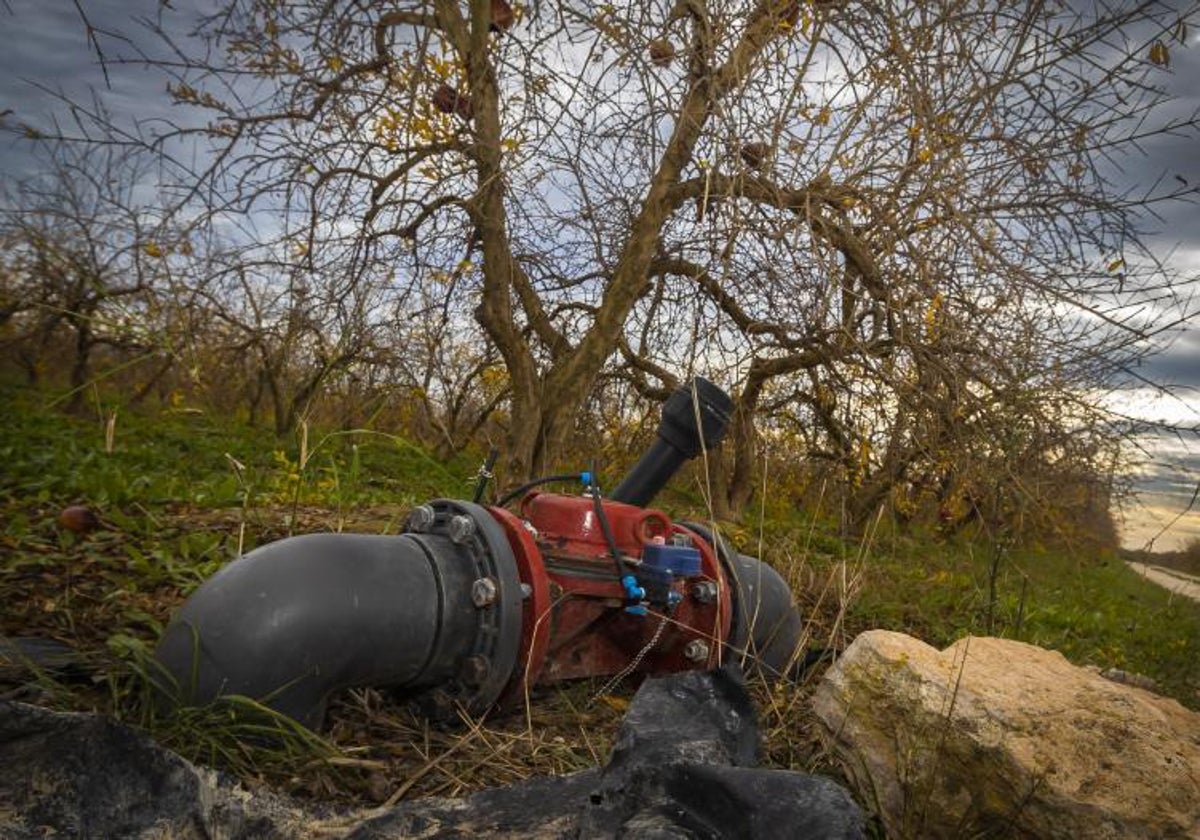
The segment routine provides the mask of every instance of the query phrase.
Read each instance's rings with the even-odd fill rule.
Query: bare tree
[[[861,521],[916,464],[966,439],[963,429],[976,414],[1013,415],[1009,396],[1069,389],[1074,412],[1046,412],[1068,426],[1099,410],[1095,397],[1147,352],[1149,337],[1178,325],[1188,312],[1188,287],[1141,244],[1141,228],[1157,201],[1185,199],[1187,186],[1135,191],[1112,182],[1114,163],[1157,132],[1195,132],[1196,116],[1154,118],[1164,100],[1160,82],[1172,37],[1181,41],[1187,25],[1177,9],[1144,5],[1077,12],[1064,5],[938,3],[934,4],[867,4],[801,12],[804,50],[776,73],[753,77],[756,89],[724,114],[727,133],[709,147],[700,172],[673,188],[694,202],[696,223],[654,267],[677,301],[693,296],[692,317],[664,305],[658,293],[633,315],[641,335],[665,329],[662,318],[706,323],[687,340],[712,339],[687,353],[727,360],[741,386],[726,479],[716,501],[720,510],[737,511],[749,497],[758,451],[753,420],[775,391],[786,396],[781,404],[824,433],[813,454],[841,464],[844,477],[856,486],[853,519]],[[624,360],[649,376],[677,370],[681,344],[666,342],[652,356],[626,351]],[[764,109],[760,103],[794,102],[793,109]]]
[[[927,418],[940,411],[952,427],[957,405],[985,405],[1004,392],[988,369],[1013,349],[1008,333],[1035,330],[1041,370],[1065,368],[1099,377],[1178,312],[1180,285],[1139,246],[1138,213],[1171,191],[1128,194],[1110,180],[1111,162],[1157,131],[1193,131],[1196,119],[1155,120],[1164,95],[1155,82],[1194,9],[1153,2],[1088,7],[1014,0],[856,3],[779,1],[532,5],[518,22],[503,0],[434,0],[402,9],[355,3],[231,1],[200,28],[209,48],[168,65],[175,99],[209,114],[208,124],[146,139],[159,150],[189,135],[202,135],[210,150],[179,184],[182,204],[204,199],[212,219],[273,214],[264,249],[292,243],[292,264],[311,273],[318,259],[350,284],[366,282],[406,303],[362,312],[362,321],[420,305],[411,290],[433,277],[456,277],[453,288],[504,362],[510,407],[507,455],[515,479],[558,457],[602,371],[620,366],[651,395],[690,370],[722,371],[740,392],[724,503],[735,511],[748,497],[759,452],[754,420],[762,407],[798,411],[819,428],[845,468],[875,466],[894,486],[930,448]],[[894,412],[880,437],[867,422]]]
[[[19,183],[5,199],[0,216],[0,238],[5,243],[0,286],[0,326],[7,349],[20,360],[32,382],[39,379],[49,353],[65,340],[69,346],[67,366],[72,408],[80,405],[96,348],[105,347],[149,355],[158,346],[152,319],[148,317],[151,295],[161,277],[162,229],[155,207],[136,199],[146,170],[132,157],[116,149],[53,146],[47,174]]]

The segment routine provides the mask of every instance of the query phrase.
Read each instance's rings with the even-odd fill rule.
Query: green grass
[[[150,652],[172,611],[197,585],[242,552],[288,534],[335,529],[394,534],[410,505],[437,496],[470,497],[479,460],[477,452],[445,465],[392,429],[328,433],[316,429],[288,438],[199,411],[142,412],[121,408],[106,440],[105,406],[82,418],[68,415],[40,392],[0,386],[0,635],[56,637],[81,651],[95,675],[85,682],[60,682],[37,672],[14,679],[0,671],[0,694],[70,708],[100,708],[146,727],[188,757],[316,795],[378,800],[378,790],[451,795],[536,773],[563,772],[603,760],[621,709],[590,706],[588,684],[547,689],[525,716],[469,728],[469,748],[452,733],[439,733],[369,691],[341,698],[329,738],[310,738],[247,699],[236,699],[204,709],[165,714],[148,699]],[[768,509],[769,517],[724,529],[745,552],[762,556],[786,574],[806,614],[810,644],[844,646],[858,631],[879,627],[910,633],[940,647],[968,633],[1006,636],[1059,650],[1074,662],[1138,672],[1157,680],[1161,691],[1200,708],[1200,605],[1175,597],[1134,574],[1111,552],[1011,549],[996,555],[988,541],[880,534],[868,541],[841,539],[832,524],[803,511]],[[759,689],[769,764],[809,770],[813,755],[806,686],[793,691]],[[659,503],[674,516],[706,519],[696,480],[684,477]],[[80,536],[57,526],[58,513],[71,504],[88,504],[102,517],[102,529]]]
[[[933,536],[878,535],[865,551],[863,541],[843,541],[826,528],[799,527],[794,520],[767,521],[764,556],[780,568],[801,567],[809,579],[823,579],[843,562],[850,568],[855,590],[842,618],[845,640],[869,628],[891,629],[913,635],[941,648],[966,635],[988,635],[1011,638],[1059,651],[1076,664],[1119,669],[1153,678],[1162,692],[1200,710],[1200,603],[1172,594],[1130,570],[1115,551],[1093,548],[1008,547],[997,552],[984,537],[944,539]]]
[[[475,466],[471,463],[442,464],[401,435],[369,429],[319,434],[281,438],[268,431],[192,409],[149,414],[117,409],[111,451],[106,446],[105,425],[111,409],[97,409],[93,420],[74,417],[53,409],[44,395],[9,385],[0,385],[0,402],[6,421],[0,425],[0,458],[6,466],[0,480],[0,495],[9,501],[57,503],[84,502],[104,509],[137,506],[187,505],[212,508],[279,503],[321,504],[326,506],[402,503],[443,493],[461,495]]]

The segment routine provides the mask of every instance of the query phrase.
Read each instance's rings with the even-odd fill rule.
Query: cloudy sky
[[[77,0],[4,0],[0,0],[0,108],[6,128],[24,124],[48,130],[55,120],[68,127],[72,120],[66,101],[89,103],[95,95],[117,120],[128,122],[186,118],[186,112],[172,106],[165,93],[166,79],[156,71],[126,61],[142,50],[153,54],[162,49],[139,22],[162,16],[167,31],[185,33],[202,9],[213,6],[216,0]],[[1129,511],[1126,542],[1139,547],[1183,510],[1200,478],[1200,323],[1177,333],[1163,351],[1137,372],[1148,379],[1180,387],[1179,398],[1155,399],[1148,391],[1123,399],[1120,408],[1148,420],[1162,420],[1195,428],[1196,434],[1150,438],[1138,469],[1144,504]],[[1142,145],[1143,155],[1125,158],[1114,176],[1134,188],[1145,188],[1162,179],[1200,187],[1200,142],[1194,137],[1161,137]],[[1193,276],[1200,276],[1200,202],[1159,206],[1159,219],[1146,219],[1149,243],[1171,266]],[[1174,97],[1172,112],[1183,116],[1200,110],[1200,22],[1195,21],[1187,47],[1172,45],[1170,68],[1162,71],[1164,82]],[[0,133],[0,179],[7,182],[35,172],[37,164],[15,132]],[[1194,511],[1175,522],[1170,531],[1158,537],[1154,547],[1169,550],[1200,534],[1200,511]],[[81,11],[93,25],[109,34],[97,35],[109,69],[107,83],[93,45],[89,45]]]

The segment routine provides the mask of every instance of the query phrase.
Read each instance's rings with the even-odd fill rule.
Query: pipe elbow
[[[204,704],[224,695],[244,695],[259,701],[315,730],[320,725],[330,695],[342,689],[367,685],[393,689],[411,698],[437,686],[441,707],[463,706],[474,712],[485,711],[503,691],[516,658],[520,632],[520,586],[510,549],[491,519],[459,541],[445,536],[451,518],[475,513],[443,509],[429,533],[388,536],[319,533],[272,542],[229,564],[195,591],[175,616],[154,653],[170,684],[164,688],[178,704]],[[481,577],[490,580],[492,596],[483,604],[475,594]],[[468,503],[442,503],[462,509]]]
[[[738,553],[733,559],[738,604],[731,639],[736,648],[743,650],[748,661],[768,679],[776,679],[792,673],[796,669],[803,630],[803,622],[788,584],[774,568],[759,559]]]
[[[730,581],[733,592],[734,614],[728,644],[746,665],[772,680],[797,673],[800,669],[799,655],[803,632],[803,622],[789,585],[775,569],[759,559],[739,553],[724,539],[701,523],[685,522],[685,527],[697,534],[715,548]]]

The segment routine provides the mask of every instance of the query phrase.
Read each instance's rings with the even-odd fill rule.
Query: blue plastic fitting
[[[621,581],[627,597],[631,600],[639,601],[645,598],[645,590],[639,585],[635,576],[630,573],[622,577]]]
[[[593,485],[593,478],[592,474],[588,471],[583,471],[580,475],[580,479],[582,484],[589,487]]]

